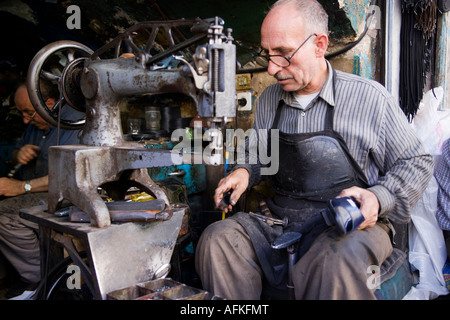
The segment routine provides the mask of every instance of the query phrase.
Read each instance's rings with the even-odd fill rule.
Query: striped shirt
[[[440,227],[444,230],[450,231],[450,139],[448,139],[443,143],[442,150],[442,157],[438,163],[436,167],[435,176],[437,182],[439,186],[438,190],[437,205],[437,213],[436,217]]]
[[[336,82],[335,95],[333,88],[333,72],[329,72],[328,78],[318,96],[302,111],[291,92],[284,91],[279,84],[274,84],[265,89],[259,98],[255,110],[254,131],[271,128],[279,101],[284,100],[288,107],[283,108],[278,126],[281,131],[288,133],[307,133],[323,130],[327,104],[334,106],[334,130],[344,138],[351,154],[366,175],[372,192],[377,196],[380,204],[380,218],[387,217],[395,223],[407,223],[410,218],[410,212],[423,193],[432,175],[433,169],[433,157],[427,154],[404,114],[391,94],[378,82],[336,70]],[[261,166],[257,164],[236,165],[245,168],[250,172],[249,188],[261,182]],[[328,70],[332,70],[331,64],[327,62]],[[246,149],[253,150],[251,145]]]

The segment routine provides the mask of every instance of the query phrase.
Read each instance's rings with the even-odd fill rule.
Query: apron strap
[[[327,110],[325,118],[325,130],[329,130],[331,131],[333,130],[334,116],[334,108],[332,105],[328,104],[327,106]],[[284,101],[285,100],[280,100],[278,105],[271,129],[277,129],[278,127],[279,120],[281,116],[281,112],[282,108],[286,105]]]
[[[334,107],[328,103],[327,106],[327,111],[325,119],[325,130],[333,130],[334,116]],[[284,106],[285,104],[284,100],[280,100],[278,105],[271,129],[277,129],[278,127],[279,120],[281,116],[281,110]],[[332,79],[333,83],[333,98],[337,97],[336,96],[336,71],[332,68],[333,75]]]
[[[277,129],[278,127],[279,120],[281,115],[281,110],[284,105],[284,101],[282,100],[280,100],[278,105],[277,108],[275,116],[271,129]]]

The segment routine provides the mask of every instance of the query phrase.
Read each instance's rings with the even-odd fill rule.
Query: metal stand
[[[297,248],[298,250],[299,241],[303,234],[296,232],[287,232],[282,234],[278,237],[275,240],[272,244],[272,249],[282,249],[286,248],[288,253],[288,284],[287,284],[289,300],[295,300],[295,295],[293,279],[293,268],[298,259]]]
[[[39,206],[21,210],[20,216],[39,225],[41,257],[41,271],[42,281],[46,282],[49,268],[49,241],[55,241],[62,245],[67,251],[76,265],[80,268],[81,275],[96,299],[105,299],[108,292],[131,286],[137,283],[163,277],[170,271],[170,262],[173,251],[187,206],[183,205],[173,205],[173,215],[170,220],[145,223],[133,223],[113,224],[104,228],[99,228],[87,223],[74,223],[69,221],[69,217],[58,217],[47,212],[45,206]],[[87,259],[86,264],[73,244],[73,237],[82,240],[87,252]],[[39,296],[46,297],[48,292],[44,292]]]

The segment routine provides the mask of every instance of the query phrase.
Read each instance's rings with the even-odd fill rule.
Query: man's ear
[[[316,46],[316,57],[319,58],[324,57],[328,47],[328,36],[324,34],[319,34],[316,38],[314,42],[314,43]]]
[[[56,102],[54,98],[48,98],[45,102],[45,103],[48,108],[48,109],[52,109],[54,106]]]

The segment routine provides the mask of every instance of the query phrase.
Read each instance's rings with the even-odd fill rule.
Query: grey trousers
[[[332,300],[345,299],[353,300],[360,299],[366,300],[375,298],[374,291],[368,283],[369,276],[374,276],[368,270],[369,266],[380,266],[393,250],[390,238],[384,228],[377,224],[373,227],[362,231],[356,231],[343,237],[339,236],[334,229],[328,229],[318,237],[309,250],[295,265],[293,275],[296,299]],[[263,287],[263,273],[260,267],[250,239],[242,226],[232,219],[225,219],[209,225],[202,234],[196,249],[196,270],[201,280],[204,289],[219,296],[232,300],[260,300]]]
[[[19,216],[19,210],[23,208],[27,208],[38,205],[40,200],[47,202],[48,195],[45,191],[41,193],[32,193],[9,198],[0,201],[0,250],[3,255],[12,265],[20,275],[23,280],[32,283],[36,283],[40,281],[40,252],[38,235],[38,225],[34,223],[24,219]]]

